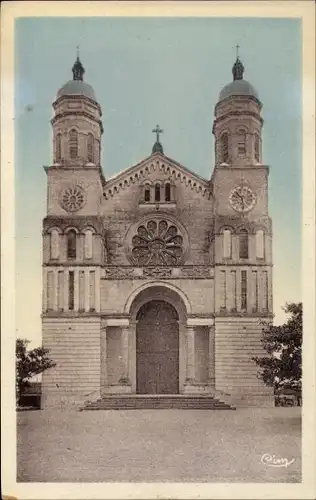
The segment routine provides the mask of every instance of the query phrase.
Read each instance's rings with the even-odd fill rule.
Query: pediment
[[[107,199],[112,197],[121,190],[126,189],[132,184],[142,184],[144,180],[149,179],[157,175],[157,177],[168,179],[176,183],[180,182],[190,189],[194,190],[204,196],[209,196],[211,189],[211,183],[206,179],[191,171],[182,165],[167,157],[159,153],[155,153],[145,159],[110,178],[106,182],[103,189],[105,198]]]

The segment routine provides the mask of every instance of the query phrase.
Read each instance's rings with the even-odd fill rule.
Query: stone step
[[[227,410],[234,410],[235,408],[211,396],[202,396],[198,395],[190,396],[175,395],[175,396],[160,395],[154,396],[150,395],[146,396],[134,395],[125,396],[117,395],[110,395],[99,400],[90,402],[86,402],[84,406],[79,410],[121,410],[154,409],[184,409]]]

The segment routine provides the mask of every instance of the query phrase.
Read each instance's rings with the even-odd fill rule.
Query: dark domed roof
[[[228,97],[235,96],[250,96],[254,97],[259,100],[258,94],[255,88],[247,81],[242,79],[243,80],[235,80],[224,86],[220,93],[219,98],[220,101]]]
[[[85,70],[78,56],[74,64],[72,69],[73,75],[73,80],[69,81],[58,90],[57,94],[57,98],[64,96],[83,96],[91,99],[96,101],[96,97],[92,86],[88,84],[83,81],[83,77]]]
[[[62,96],[71,95],[75,95],[87,97],[95,101],[96,101],[96,98],[95,93],[91,85],[88,84],[83,81],[79,80],[70,80],[58,90],[57,97],[58,98]]]
[[[224,86],[220,93],[219,98],[219,102],[229,97],[234,96],[247,96],[254,97],[259,100],[258,94],[255,88],[247,81],[243,79],[244,67],[238,56],[232,69],[233,77],[233,81],[228,84]]]
[[[164,154],[163,149],[163,147],[161,143],[157,141],[153,146],[152,151],[152,153],[159,153]]]

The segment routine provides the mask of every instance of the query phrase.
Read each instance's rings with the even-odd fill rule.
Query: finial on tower
[[[238,43],[235,47],[236,47],[236,60],[234,64],[232,69],[233,77],[234,80],[241,80],[243,79],[244,67],[242,63],[239,58],[239,49],[240,47]]]
[[[73,74],[73,80],[83,80],[83,76],[85,72],[85,70],[79,58],[79,46],[78,44],[76,48],[77,56],[76,61],[73,66],[72,70]]]
[[[152,149],[152,153],[159,153],[164,154],[162,145],[159,140],[159,134],[164,132],[163,131],[158,124],[155,129],[152,130],[153,133],[156,133],[156,141]]]

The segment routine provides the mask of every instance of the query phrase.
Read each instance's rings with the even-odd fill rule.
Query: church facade
[[[161,131],[157,125],[152,154],[139,163],[109,179],[105,178],[100,164],[102,127],[101,110],[92,87],[83,80],[84,69],[78,57],[73,67],[73,78],[60,89],[53,104],[53,163],[47,168],[47,215],[43,221],[43,346],[49,349],[56,366],[43,374],[42,387],[43,408],[70,406],[116,394],[149,394],[216,395],[236,405],[273,405],[273,393],[257,378],[257,367],[251,357],[263,354],[261,343],[261,321],[272,321],[272,228],[268,210],[268,167],[262,163],[262,106],[255,88],[243,78],[244,68],[238,56],[233,68],[233,80],[222,89],[215,110],[213,129],[215,140],[215,166],[210,180],[202,177],[165,155],[160,139]]]

